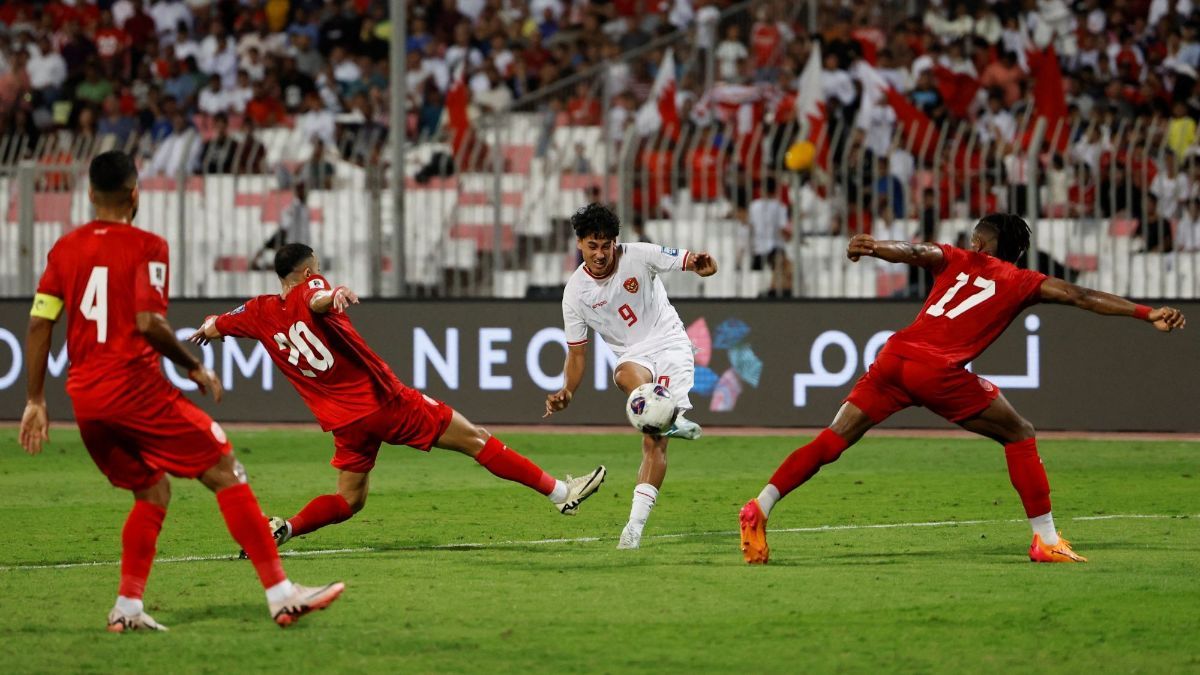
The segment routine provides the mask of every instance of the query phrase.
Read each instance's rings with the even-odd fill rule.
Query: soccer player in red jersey
[[[1037,451],[1034,427],[1015,411],[995,385],[963,368],[981,354],[1025,308],[1040,302],[1070,305],[1102,315],[1131,317],[1148,322],[1163,333],[1185,327],[1185,316],[1171,307],[1152,309],[1104,292],[1084,288],[1014,265],[1029,247],[1030,229],[1023,219],[1014,214],[993,214],[982,218],[973,230],[970,251],[943,245],[874,240],[870,235],[858,234],[850,240],[847,255],[854,262],[864,255],[930,269],[936,279],[925,303],[913,324],[893,335],[846,399],[829,428],[785,459],[757,498],[749,501],[740,511],[741,547],[747,563],[767,563],[766,520],[777,501],[813,476],[821,466],[833,462],[871,428],[908,406],[923,406],[966,429],[1003,444],[1011,481],[1019,495],[1034,533],[1029,555],[1034,562],[1086,562],[1055,529],[1051,512],[1049,483]]]
[[[181,366],[202,391],[221,399],[219,379],[184,348],[166,319],[169,283],[167,243],[163,238],[130,225],[138,209],[137,171],[131,158],[118,150],[101,154],[91,161],[89,194],[97,219],[61,237],[51,250],[35,297],[27,336],[28,390],[19,442],[30,455],[38,454],[49,437],[44,387],[51,336],[57,319],[66,311],[69,366],[67,387],[83,442],[97,466],[114,486],[132,491],[135,501],[122,532],[121,579],[116,603],[108,617],[108,631],[167,630],[144,611],[143,592],[156,552],[156,544],[171,496],[167,475],[197,479],[214,492],[230,534],[252,555],[255,568],[266,591],[271,617],[282,627],[313,609],[323,609],[342,593],[343,583],[310,589],[291,582],[284,573],[276,547],[252,489],[239,476],[239,468],[222,428],[169,383],[159,367],[159,354]]]
[[[427,452],[433,446],[465,453],[498,477],[521,483],[547,496],[563,515],[574,515],[581,503],[598,490],[607,472],[602,465],[583,477],[558,480],[450,407],[403,384],[357,332],[344,310],[359,298],[345,286],[332,287],[320,273],[318,257],[309,246],[294,242],[278,249],[273,265],[282,285],[280,294],[258,296],[224,315],[209,317],[190,339],[201,344],[226,336],[253,338],[263,343],[277,366],[290,381],[325,431],[332,431],[336,447],[331,465],[339,471],[336,493],[318,496],[290,519],[270,518],[277,543],[347,520],[365,506],[370,474],[382,443],[405,445]]]

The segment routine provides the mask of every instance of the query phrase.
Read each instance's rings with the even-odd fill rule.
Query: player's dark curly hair
[[[975,227],[988,229],[996,235],[998,243],[996,257],[1011,263],[1017,263],[1030,246],[1031,230],[1026,221],[1018,215],[1013,213],[995,213],[984,216]]]
[[[582,239],[589,236],[594,236],[599,239],[615,240],[620,233],[620,222],[615,213],[601,203],[593,202],[578,210],[570,219],[571,225],[578,239]]]
[[[276,251],[274,262],[275,271],[280,279],[285,278],[299,267],[302,263],[310,258],[314,252],[312,248],[302,243],[290,243],[283,246]]]

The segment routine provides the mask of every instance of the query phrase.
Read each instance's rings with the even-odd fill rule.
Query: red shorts
[[[919,362],[890,354],[885,348],[858,382],[845,400],[862,410],[873,422],[879,423],[908,406],[922,406],[955,424],[971,418],[987,408],[1000,393],[999,388],[987,380],[964,369]]]
[[[374,467],[381,444],[406,445],[427,452],[445,432],[451,421],[454,411],[447,405],[410,388],[405,388],[396,396],[374,412],[354,422],[334,430],[335,452],[331,465],[337,469],[366,474]]]
[[[220,426],[203,411],[182,395],[176,395],[144,407],[135,412],[102,419],[79,419],[77,423],[85,446],[97,466],[114,486],[131,490],[145,489],[156,483],[165,473],[186,478],[196,478],[216,464],[222,456],[231,452],[231,446]]]

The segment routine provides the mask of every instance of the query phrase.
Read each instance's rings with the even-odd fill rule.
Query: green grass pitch
[[[285,564],[292,579],[311,584],[341,579],[349,586],[341,601],[284,632],[272,624],[249,562],[217,559],[157,563],[148,583],[147,608],[173,631],[166,634],[109,635],[102,628],[117,586],[118,568],[112,564],[33,569],[37,565],[117,560],[128,495],[107,486],[71,430],[57,430],[43,457],[24,457],[11,427],[0,431],[0,604],[0,661],[5,672],[703,672],[955,671],[1190,672],[1200,671],[1200,443],[1043,441],[1040,448],[1050,475],[1059,527],[1091,561],[1088,565],[1033,565],[1024,557],[1030,536],[998,446],[984,440],[869,437],[779,505],[771,522],[772,564],[746,567],[737,549],[736,512],[802,438],[713,436],[672,444],[670,473],[640,551],[617,551],[614,544],[627,515],[640,451],[635,435],[512,435],[504,439],[554,473],[580,472],[602,462],[611,469],[605,487],[572,518],[561,517],[544,498],[492,476],[465,457],[438,450],[428,456],[406,448],[383,449],[367,506],[354,520],[288,543]],[[314,431],[233,432],[232,436],[265,510],[285,517],[333,485],[330,438]],[[198,484],[178,480],[158,550],[162,559],[235,553],[211,495]]]

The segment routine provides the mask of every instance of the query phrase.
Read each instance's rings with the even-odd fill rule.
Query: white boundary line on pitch
[[[498,548],[511,546],[592,543],[616,538],[596,537],[554,538],[532,540],[510,540],[497,542],[399,546],[383,548],[363,547],[291,551],[280,551],[281,557],[304,557],[361,553],[378,553],[396,551],[424,551]],[[977,520],[934,521],[899,523],[830,525],[809,527],[772,529],[768,531],[774,534],[813,533],[854,530],[887,529],[981,525],[1025,522],[1024,519],[985,519]],[[1078,521],[1131,520],[1137,519],[1172,520],[1200,519],[1199,515],[1125,514],[1071,517],[1065,520]],[[121,561],[94,561],[88,562],[30,565],[0,566],[0,571],[16,571],[111,566],[118,566]],[[233,555],[198,555],[155,559],[155,564],[236,560]],[[660,534],[647,536],[648,539],[672,539],[736,535],[738,531],[728,530]]]

